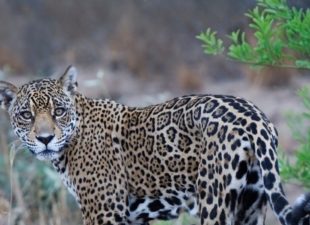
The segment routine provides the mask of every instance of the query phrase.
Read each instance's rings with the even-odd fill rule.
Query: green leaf
[[[234,44],[237,44],[241,42],[239,40],[240,30],[236,30],[238,31],[233,31],[230,36],[229,34],[228,36],[232,41]]]
[[[223,41],[220,39],[216,37],[216,32],[212,32],[210,28],[209,28],[205,31],[207,32],[202,32],[197,36],[195,37],[199,40],[203,42],[202,47],[204,51],[204,53],[209,54],[215,55],[223,53],[225,49],[223,45]]]

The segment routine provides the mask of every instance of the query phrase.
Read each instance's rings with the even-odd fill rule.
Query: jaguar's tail
[[[310,193],[302,195],[298,198],[293,206],[290,205],[286,197],[282,188],[281,179],[279,174],[279,170],[278,163],[276,155],[277,143],[277,133],[275,129],[272,124],[267,124],[270,126],[264,131],[270,134],[268,141],[263,144],[259,139],[255,140],[256,148],[255,153],[260,162],[263,181],[265,189],[265,193],[267,194],[271,207],[278,218],[282,225],[310,225]]]
[[[290,225],[309,225],[310,223],[310,193],[306,193],[308,194],[304,194],[298,198],[297,199],[294,204],[292,210],[291,217],[291,221]]]

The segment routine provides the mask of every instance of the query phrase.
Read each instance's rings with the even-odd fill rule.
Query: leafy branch
[[[206,54],[216,55],[226,53],[229,59],[240,61],[249,64],[263,66],[269,66],[310,69],[310,10],[298,9],[288,6],[286,0],[257,0],[257,6],[245,14],[250,20],[249,27],[252,31],[249,35],[239,30],[235,31],[228,35],[231,42],[230,46],[226,49],[223,45],[223,40],[217,36],[217,33],[209,28],[204,32],[200,33],[196,38],[203,42],[202,47]],[[247,40],[249,37],[251,41]]]
[[[204,51],[204,53],[209,54],[215,55],[223,53],[223,52],[225,49],[223,45],[223,41],[220,39],[216,37],[216,32],[212,32],[210,28],[209,28],[205,31],[207,32],[202,32],[201,34],[197,36],[197,39],[201,40],[203,42],[202,46]]]

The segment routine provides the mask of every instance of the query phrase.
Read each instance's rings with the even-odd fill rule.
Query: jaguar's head
[[[76,125],[76,109],[74,100],[77,86],[76,77],[76,69],[70,66],[58,80],[50,79],[46,79],[36,80],[23,85],[19,88],[14,85],[0,80],[0,106],[4,109],[8,111],[11,123],[16,134],[32,153],[40,160],[50,160],[57,159],[62,151],[64,146],[74,132]]]

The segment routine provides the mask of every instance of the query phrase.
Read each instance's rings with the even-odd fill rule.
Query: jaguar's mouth
[[[39,155],[44,155],[53,154],[60,153],[58,151],[50,150],[51,149],[47,149],[43,151],[42,151],[36,154]]]
[[[57,158],[61,152],[61,150],[57,151],[49,149],[45,149],[47,150],[44,150],[40,152],[35,154],[36,157],[41,160],[45,160]]]

